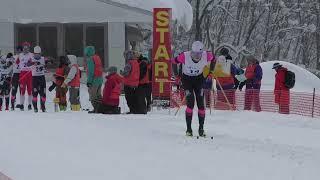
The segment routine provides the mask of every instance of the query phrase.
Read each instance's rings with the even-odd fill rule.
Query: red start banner
[[[172,12],[170,8],[154,8],[153,33],[153,51],[152,55],[153,61],[153,84],[152,93],[154,97],[158,97],[161,99],[170,99],[171,89],[171,85],[170,81],[171,77],[171,65],[170,61],[172,52],[171,45],[171,35],[170,28],[171,22]]]

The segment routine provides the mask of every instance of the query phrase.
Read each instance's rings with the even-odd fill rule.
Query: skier
[[[35,46],[37,47],[34,47],[34,55],[32,61],[32,84],[33,88],[32,92],[33,96],[32,102],[34,110],[34,112],[36,112],[37,114],[38,110],[37,103],[38,95],[40,95],[40,100],[41,108],[42,112],[46,112],[45,101],[46,103],[46,88],[45,69],[45,61],[44,57],[41,56],[41,49],[39,46]]]
[[[50,93],[53,89],[56,89],[56,93],[55,102],[59,104],[59,107],[60,111],[66,111],[67,107],[67,101],[66,97],[67,91],[68,90],[67,87],[61,87],[66,78],[68,74],[70,69],[68,65],[71,64],[65,56],[62,56],[58,59],[60,59],[59,67],[57,68],[55,73],[54,76],[54,80],[49,88]]]
[[[204,46],[202,42],[197,41],[192,44],[192,50],[182,53],[171,61],[174,63],[182,64],[182,72],[183,70],[182,78],[182,82],[186,95],[187,106],[186,113],[186,123],[187,127],[186,136],[193,136],[192,127],[191,128],[192,121],[193,111],[195,100],[196,99],[198,110],[199,128],[198,130],[199,136],[204,137],[206,136],[204,129],[205,115],[204,96],[203,89],[203,85],[205,78],[211,78],[211,74],[207,75],[213,68],[214,55],[210,52],[204,51]],[[210,66],[210,68],[207,67]]]
[[[11,110],[15,110],[16,95],[19,87],[20,68],[19,61],[19,54],[21,54],[23,50],[23,47],[21,46],[17,46],[16,51],[16,55],[14,56],[13,67],[13,73],[11,81],[12,90],[11,91]]]
[[[4,56],[0,57],[0,111],[2,111],[3,98],[5,98],[5,110],[7,111],[9,110],[10,92],[10,84],[11,80],[12,70],[13,54],[12,53],[8,53],[8,54],[5,58]]]
[[[71,106],[71,110],[74,111],[80,111],[81,106],[80,103],[80,71],[79,66],[77,62],[77,57],[73,55],[67,55],[67,57],[70,63],[69,66],[70,70],[66,78],[61,87],[64,88],[69,87],[69,99]]]
[[[27,42],[25,42],[21,45],[23,46],[23,51],[19,56],[19,60],[16,60],[19,62],[20,70],[19,83],[20,81],[20,104],[16,106],[23,111],[24,111],[25,96],[25,92],[27,89],[28,97],[28,110],[31,110],[32,108],[32,63],[33,55],[30,51],[31,44]]]

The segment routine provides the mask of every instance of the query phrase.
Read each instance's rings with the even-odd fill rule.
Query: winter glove
[[[65,84],[64,82],[61,86],[62,88],[66,88],[67,86],[66,82]]]
[[[32,66],[34,64],[30,61],[28,61],[27,64],[28,67]]]
[[[52,84],[49,88],[49,90],[48,88],[49,92],[51,92],[55,89],[56,85],[53,81]]]

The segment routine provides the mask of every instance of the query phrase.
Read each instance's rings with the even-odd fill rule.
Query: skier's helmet
[[[192,45],[191,56],[194,61],[199,61],[201,60],[204,48],[204,47],[203,43],[199,41],[194,41]]]

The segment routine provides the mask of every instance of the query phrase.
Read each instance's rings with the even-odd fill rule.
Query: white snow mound
[[[320,79],[316,76],[307,70],[301,67],[291,63],[282,61],[267,61],[269,62],[264,62],[260,64],[263,70],[262,89],[265,90],[271,90],[274,88],[275,78],[275,70],[272,69],[274,63],[278,62],[284,66],[282,67],[284,67],[291,71],[295,73],[296,77],[296,82],[295,87],[291,90],[301,92],[312,92],[314,87],[315,88],[320,91]]]

